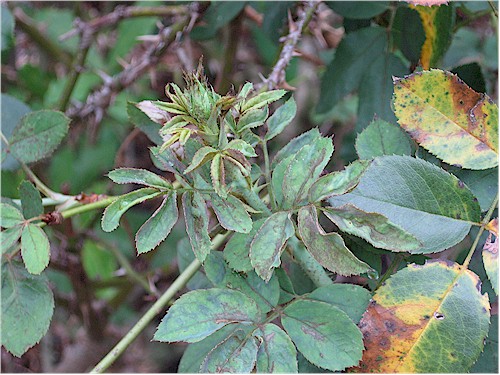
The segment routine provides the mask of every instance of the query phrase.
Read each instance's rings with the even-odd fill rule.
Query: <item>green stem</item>
[[[488,1],[489,5],[492,10],[494,14],[497,18],[498,20],[498,12],[494,5],[493,1],[489,0]]]
[[[170,301],[187,283],[194,275],[200,267],[202,265],[196,258],[179,276],[165,292],[150,308],[121,340],[91,371],[91,373],[103,373],[107,368],[113,364],[116,360],[135,339],[148,325],[157,315],[163,312],[164,308]],[[213,249],[218,248],[223,242],[227,235],[228,234],[216,236],[213,241]]]
[[[107,206],[113,202],[119,197],[115,196],[111,196],[98,201],[86,204],[71,208],[61,212],[64,219],[80,214],[86,212],[96,209],[103,208]]]
[[[55,200],[60,201],[65,201],[74,197],[55,192],[46,186],[31,170],[27,165],[19,161],[22,168],[28,177],[44,195]]]
[[[90,48],[90,41],[83,40],[89,37],[84,32],[82,36],[82,41],[79,52],[78,52],[74,63],[72,67],[67,81],[62,93],[59,106],[59,110],[63,112],[67,109],[68,104],[77,82],[81,72],[82,72],[88,52]]]
[[[499,197],[498,192],[497,195],[494,201],[490,207],[486,215],[481,222],[481,226],[472,245],[468,254],[463,264],[463,269],[467,269],[481,236],[483,233],[485,229],[485,227],[490,221],[494,211],[498,203]]]

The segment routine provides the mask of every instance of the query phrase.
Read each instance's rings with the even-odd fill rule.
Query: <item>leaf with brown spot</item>
[[[458,165],[463,168],[479,170],[492,168],[498,165],[498,108],[488,96],[475,92],[454,74],[439,70],[432,70],[415,73],[404,78],[395,80],[393,101],[395,113],[399,123],[411,136],[417,143],[448,164]]]
[[[477,275],[455,263],[440,261],[433,261],[422,266],[411,265],[395,274],[377,290],[359,325],[364,336],[365,351],[360,366],[354,370],[359,372],[404,373],[460,373],[467,372],[477,359],[483,347],[483,341],[488,332],[490,320],[490,307],[487,295],[480,295],[480,281]]]

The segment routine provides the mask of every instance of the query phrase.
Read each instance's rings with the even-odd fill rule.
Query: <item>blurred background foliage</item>
[[[153,99],[165,100],[165,83],[174,82],[182,86],[182,72],[194,69],[202,56],[206,75],[216,91],[222,94],[239,89],[245,82],[262,83],[272,70],[279,58],[284,40],[302,2],[287,1],[173,2],[51,2],[2,2],[1,42],[2,72],[1,116],[2,132],[8,137],[20,118],[31,110],[56,109],[65,112],[72,120],[69,136],[52,157],[33,166],[35,172],[51,189],[67,194],[121,194],[132,188],[114,185],[104,176],[109,170],[122,166],[148,169],[159,172],[151,163],[148,150],[153,142],[129,121],[126,102]],[[390,106],[393,76],[399,77],[421,69],[421,52],[426,36],[419,13],[407,3],[395,1],[367,2],[335,2],[320,3],[301,37],[279,87],[293,90],[298,109],[296,120],[276,140],[270,153],[275,153],[293,137],[316,126],[322,134],[334,137],[335,153],[328,170],[338,170],[356,158],[355,137],[376,117],[396,125]],[[155,208],[154,203],[134,208],[126,215],[122,226],[113,233],[104,233],[99,229],[100,212],[86,213],[49,229],[53,254],[48,275],[56,297],[56,312],[48,335],[20,359],[15,359],[2,349],[2,371],[82,372],[97,362],[148,306],[155,291],[147,290],[148,283],[162,291],[189,262],[184,252],[174,250],[182,247],[183,228],[175,228],[172,234],[156,251],[136,257],[133,235]],[[457,1],[443,7],[442,18],[436,25],[437,33],[445,36],[431,67],[449,70],[457,74],[476,91],[485,92],[498,103],[498,21],[492,8],[498,8],[498,2]],[[127,372],[175,372],[184,346],[150,342],[155,324],[128,349],[112,370]],[[497,173],[495,169],[484,171],[462,171],[462,179],[469,184],[480,201],[497,189]],[[17,199],[19,182],[26,178],[15,160],[8,156],[2,160],[1,181],[2,196]],[[493,324],[487,349],[474,369],[478,372],[497,372],[498,326]],[[364,250],[366,258],[378,262],[384,259],[377,253]],[[437,159],[418,149],[417,155],[437,163]],[[88,310],[98,312],[98,321],[89,321]],[[303,361],[302,371],[319,371]],[[481,262],[477,262],[475,271],[484,279]],[[202,285],[204,278],[200,275],[190,283]],[[494,324],[497,320],[497,301],[493,305]],[[123,267],[131,263],[134,277]],[[464,251],[455,249],[457,260]],[[299,289],[307,292],[309,286],[302,284]]]

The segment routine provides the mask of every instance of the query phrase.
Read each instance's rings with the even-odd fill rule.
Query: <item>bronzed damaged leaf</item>
[[[297,373],[298,369],[296,357],[297,353],[296,349],[289,336],[280,328],[274,324],[268,323],[258,330],[256,333],[262,341],[257,354],[257,363],[256,367],[257,373]]]
[[[208,230],[209,220],[205,202],[200,193],[196,192],[187,192],[183,194],[182,201],[186,226],[186,231],[189,237],[193,251],[198,259],[203,262],[210,251],[212,246]]]

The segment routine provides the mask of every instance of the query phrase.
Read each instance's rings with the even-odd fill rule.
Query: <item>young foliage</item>
[[[427,262],[424,266],[412,265],[398,272],[377,290],[359,326],[364,334],[366,350],[359,368],[360,372],[401,372],[406,373],[425,372],[467,372],[476,360],[483,348],[483,341],[487,335],[490,319],[490,307],[487,295],[480,294],[480,281],[477,275],[458,264],[441,261]],[[423,362],[421,353],[432,353]]]
[[[454,74],[437,70],[431,70],[413,74],[402,79],[395,80],[394,108],[399,123],[419,144],[444,161],[449,164],[455,164],[468,169],[483,169],[492,168],[498,165],[498,108],[489,97],[484,94],[476,93]]]

